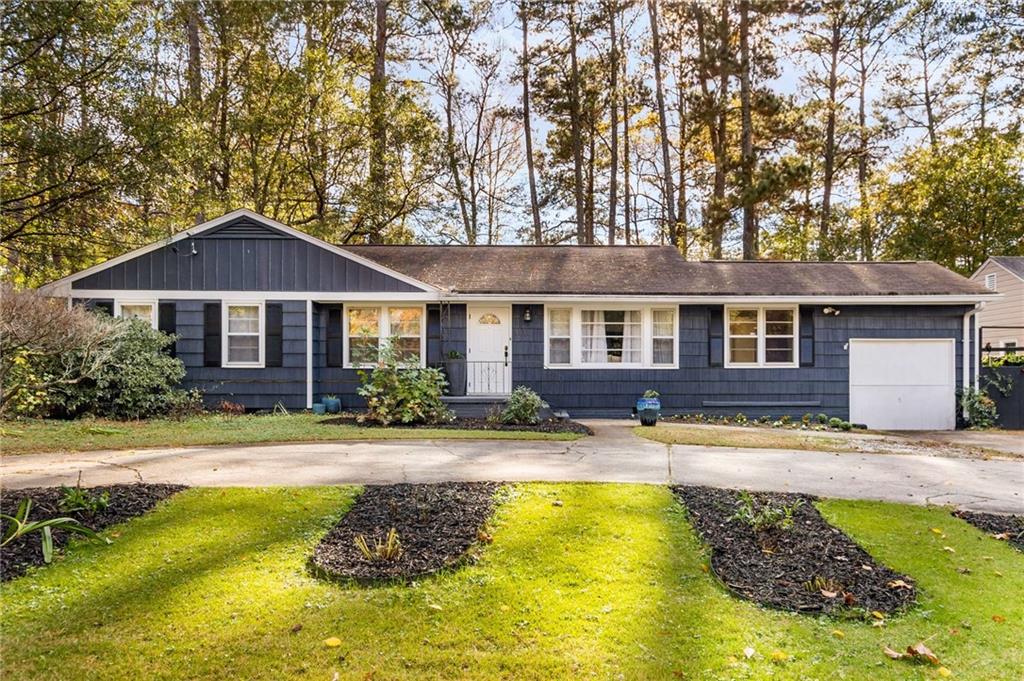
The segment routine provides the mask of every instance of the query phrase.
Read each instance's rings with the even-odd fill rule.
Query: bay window
[[[349,367],[364,367],[376,364],[380,356],[380,350],[389,339],[393,339],[394,349],[400,361],[410,365],[423,366],[425,336],[423,332],[424,310],[422,306],[381,306],[356,305],[346,306],[347,328],[345,339],[345,365]]]
[[[610,368],[671,367],[676,365],[677,328],[675,308],[579,307],[548,307],[545,312],[546,366],[554,368],[579,367]]]
[[[262,333],[263,317],[263,303],[251,304],[233,304],[229,303],[223,306],[225,318],[223,326],[225,333],[223,366],[248,367],[259,367],[263,365],[263,337]]]
[[[792,367],[798,364],[797,347],[798,316],[796,307],[726,307],[726,367]]]

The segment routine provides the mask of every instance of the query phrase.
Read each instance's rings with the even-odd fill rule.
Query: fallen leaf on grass
[[[1001,615],[992,615],[992,620],[997,623],[1004,623],[1005,621],[1005,617]]]
[[[876,619],[879,620],[883,620],[884,618],[884,614],[879,611],[875,610],[876,611],[871,611],[871,615]]]
[[[956,551],[953,547],[949,546],[945,546],[944,545],[943,550],[950,553],[956,553]]]
[[[882,649],[884,654],[892,659],[897,660],[902,659],[907,656],[903,653],[894,650],[888,646],[886,646]]]
[[[845,634],[843,631],[836,629],[831,632],[832,635],[837,638],[841,639],[845,638]]]
[[[341,647],[342,642],[339,638],[335,637],[331,637],[324,640],[323,642],[326,647],[332,648]]]
[[[780,663],[785,661],[789,658],[788,654],[780,650],[776,650],[771,653],[771,659],[775,662]]]
[[[443,607],[437,604],[431,603],[427,606],[431,609],[438,611],[442,611]]]
[[[301,623],[296,623],[296,624],[292,626],[290,630],[293,634],[298,632],[302,630],[303,626]]]
[[[972,574],[972,572],[970,568],[966,567],[959,567],[958,566],[957,571],[959,574],[968,575]]]
[[[998,571],[994,571],[995,576],[999,577],[1003,577],[1004,575],[1002,572]]]
[[[887,586],[890,588],[901,588],[910,589],[913,587],[902,579],[896,579],[888,582]]]
[[[743,651],[746,658],[748,659],[754,656],[755,652],[754,648],[750,647],[746,647]]]
[[[931,528],[931,532],[937,535],[943,535],[943,531],[939,528]]]
[[[946,667],[943,666],[938,668],[938,674],[943,677],[948,677],[952,676],[952,672]]]
[[[915,662],[925,660],[935,665],[939,665],[939,658],[925,645],[924,641],[920,641],[912,646],[907,646],[906,652],[900,652],[895,650],[888,646],[883,646],[883,653],[890,658],[896,660],[906,660]]]
[[[826,598],[835,598],[839,593],[835,591],[829,591],[824,589],[820,589],[820,594]]]

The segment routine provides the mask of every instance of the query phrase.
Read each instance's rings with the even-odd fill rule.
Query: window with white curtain
[[[118,300],[115,311],[115,316],[125,319],[141,319],[156,328],[156,303],[152,301],[122,301]]]
[[[380,349],[390,339],[394,339],[394,348],[400,361],[406,364],[422,366],[423,362],[425,336],[423,332],[424,306],[404,306],[392,305],[374,306],[360,305],[345,306],[347,322],[345,365],[349,367],[360,367],[371,366],[378,361]]]
[[[726,339],[727,367],[762,367],[797,366],[797,344],[798,316],[796,307],[726,307]]]
[[[546,307],[545,316],[546,366],[554,368],[575,367],[605,368],[654,367],[675,367],[677,362],[677,316],[675,308],[660,308],[640,307],[636,308],[559,307]]]
[[[226,304],[225,309],[226,322],[224,326],[225,333],[224,354],[224,366],[257,367],[263,365],[262,304]]]

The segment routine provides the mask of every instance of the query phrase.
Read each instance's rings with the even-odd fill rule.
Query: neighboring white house
[[[986,302],[983,309],[977,314],[978,325],[982,328],[981,347],[1002,348],[1024,348],[1024,256],[991,256],[969,279],[981,283],[988,289],[1001,293],[1004,297],[999,300]]]

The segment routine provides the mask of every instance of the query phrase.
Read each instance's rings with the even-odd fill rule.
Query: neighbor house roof
[[[405,275],[457,294],[595,295],[822,296],[981,295],[992,294],[979,284],[931,262],[685,261],[674,247],[664,246],[347,246],[343,248]]]
[[[990,259],[991,260],[1018,277],[1024,280],[1024,256],[991,256]]]

